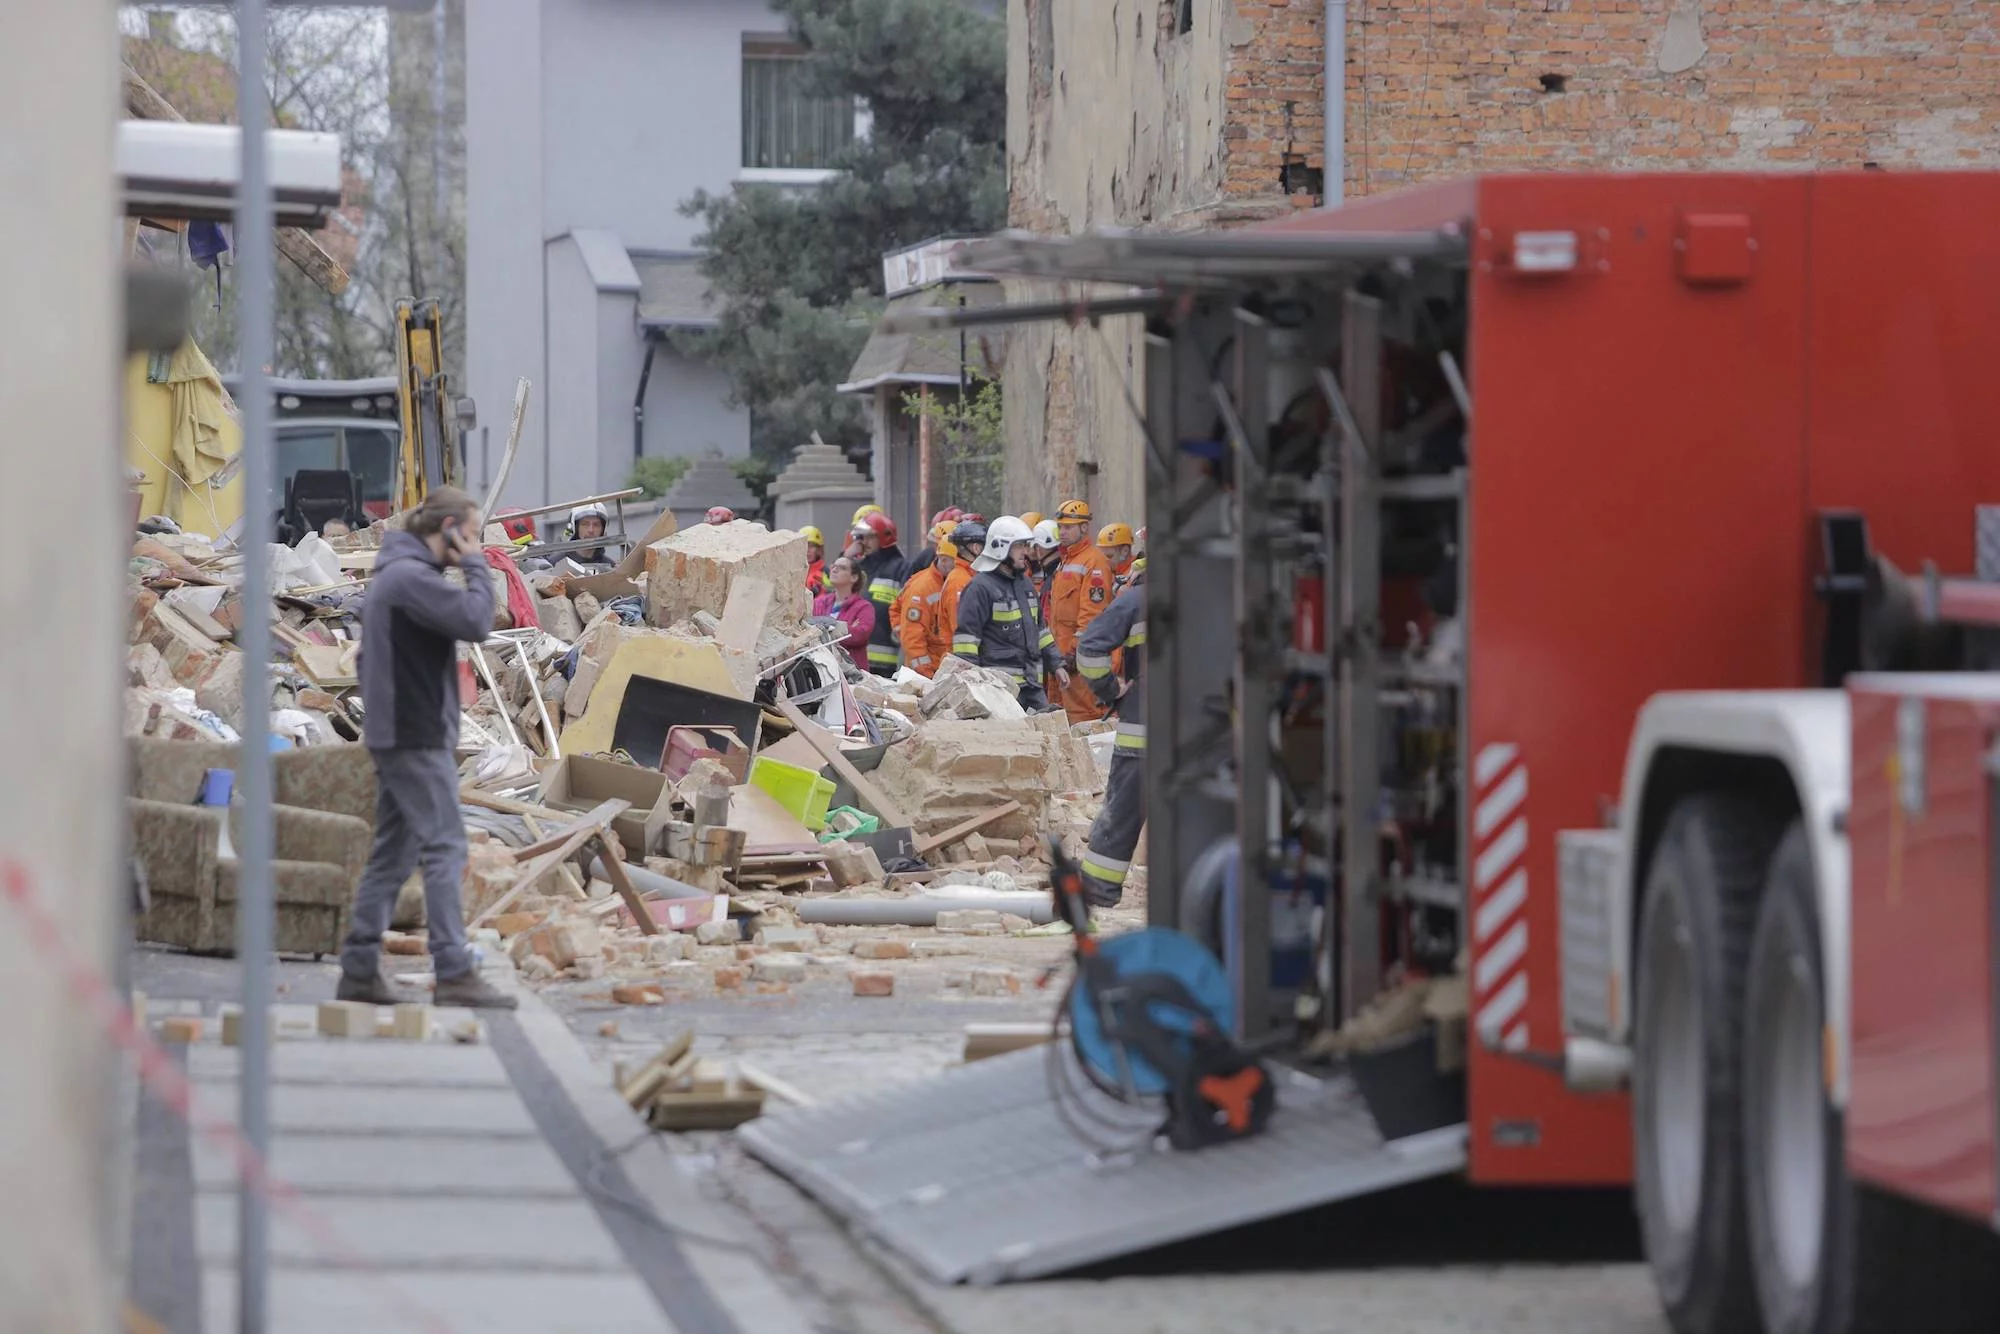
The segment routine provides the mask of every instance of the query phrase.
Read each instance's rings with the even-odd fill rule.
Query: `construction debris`
[[[1036,938],[1052,920],[1044,839],[1080,846],[1099,805],[1104,776],[1090,738],[1101,726],[1070,727],[1061,712],[1028,715],[1007,677],[949,657],[931,679],[904,670],[891,681],[856,672],[835,630],[807,619],[804,539],[745,520],[675,532],[666,519],[609,574],[580,574],[567,559],[538,559],[535,546],[494,548],[495,631],[462,669],[461,813],[470,843],[461,901],[475,946],[511,960],[526,986],[587,986],[593,1003],[659,1009],[700,998],[937,996],[1015,998],[1068,947]],[[360,621],[380,526],[274,549],[272,588],[244,590],[241,553],[195,533],[151,532],[133,546],[126,724],[135,744],[159,751],[135,766],[133,818],[203,820],[204,878],[232,857],[224,825],[245,711],[266,707],[279,746],[278,800],[297,818],[280,817],[279,947],[305,954],[337,951],[374,818],[373,771],[361,746]],[[804,1101],[767,1077],[696,1057],[680,1039],[619,1083],[632,1107],[660,1129],[726,1127],[758,1114],[769,1096]],[[330,1002],[315,1014],[320,1033],[349,1039],[441,1037],[434,1011]],[[178,918],[208,923],[202,940],[179,940],[159,912],[141,923],[141,938],[226,950],[234,901],[207,883]],[[383,948],[414,960],[426,953],[421,883],[412,877]],[[276,660],[260,675],[235,643],[250,615],[270,617]],[[1012,1033],[968,1038],[967,1060],[1033,1038]],[[449,1036],[477,1042],[476,1024]]]

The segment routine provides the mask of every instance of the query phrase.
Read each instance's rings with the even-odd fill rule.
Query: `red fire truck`
[[[971,267],[1016,281],[1009,307],[935,314],[935,325],[1047,318],[1101,324],[1095,370],[1131,366],[1124,393],[1144,416],[1148,561],[1148,905],[1152,921],[1205,935],[1225,953],[1244,1037],[1339,1026],[1397,975],[1449,975],[1463,984],[1470,1021],[1462,1102],[1413,1130],[1355,1063],[1374,1124],[1339,1127],[1340,1074],[1279,1107],[1263,1147],[1213,1151],[1265,1185],[1213,1195],[1206,1227],[1294,1206],[1451,1171],[1486,1186],[1630,1184],[1666,1309],[1681,1334],[1995,1327],[1996,1137],[2000,1137],[2000,864],[1993,856],[2000,676],[1983,673],[2000,585],[1899,573],[1924,569],[1999,579],[2000,470],[2000,175],[1866,174],[1493,177],[1441,184],[1224,233],[998,237],[969,252]],[[1150,1161],[1102,1192],[1103,1215],[1070,1241],[1094,1258],[1116,1214],[1132,1245],[1203,1230],[1204,1219],[1157,1223],[1189,1185]],[[1037,1242],[956,1252],[937,1210],[908,1224],[911,1250],[943,1277],[1047,1273]],[[1024,1066],[980,1093],[1018,1124],[1038,1076]],[[771,1128],[752,1143],[781,1167],[803,1155]],[[883,1204],[866,1221],[894,1245],[903,1206]],[[973,1186],[940,1180],[929,1188],[969,1205]],[[843,1177],[823,1197],[868,1199]],[[986,1236],[999,1203],[977,1196]]]

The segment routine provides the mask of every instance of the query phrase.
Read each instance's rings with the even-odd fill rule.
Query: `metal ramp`
[[[1012,1053],[955,1069],[928,1083],[902,1085],[835,1102],[767,1114],[736,1132],[751,1153],[810,1193],[833,1212],[937,1282],[987,1284],[1038,1277],[1460,1170],[1466,1161],[1464,1125],[1386,1143],[1348,1076],[1318,1079],[1278,1068],[1278,1107],[1265,1134],[1241,1143],[1183,1154],[1152,1148],[1101,1158],[1069,1131],[1050,1093],[1049,1048]],[[1133,1109],[1118,1108],[1129,1130]],[[1100,1115],[1117,1106],[1098,1100]]]

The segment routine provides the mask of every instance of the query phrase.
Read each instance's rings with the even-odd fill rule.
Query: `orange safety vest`
[[[1054,634],[1058,651],[1066,656],[1074,654],[1077,636],[1109,605],[1113,592],[1114,576],[1109,562],[1100,550],[1086,538],[1075,546],[1063,550],[1060,555],[1061,562],[1051,580],[1049,626]]]
[[[904,653],[904,665],[926,677],[931,677],[951,648],[952,626],[941,623],[941,611],[944,600],[945,581],[932,564],[910,576],[892,606],[896,635]]]

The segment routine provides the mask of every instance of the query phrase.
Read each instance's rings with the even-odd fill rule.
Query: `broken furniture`
[[[135,738],[130,743],[133,778],[128,805],[133,853],[147,874],[150,905],[134,925],[141,941],[178,946],[199,953],[230,953],[235,949],[238,865],[234,850],[241,823],[234,807],[196,806],[211,770],[234,770],[238,750],[234,745]],[[339,951],[353,889],[365,864],[372,837],[369,822],[354,815],[287,804],[284,798],[310,792],[316,777],[308,766],[293,764],[275,785],[273,885],[276,898],[276,947],[281,953],[330,954]],[[352,790],[337,782],[327,795]]]
[[[662,772],[593,755],[573,755],[557,761],[542,773],[536,800],[542,806],[554,811],[589,812],[607,800],[619,800],[630,806],[612,822],[612,829],[633,861],[659,852],[664,831],[672,818],[673,786]]]

